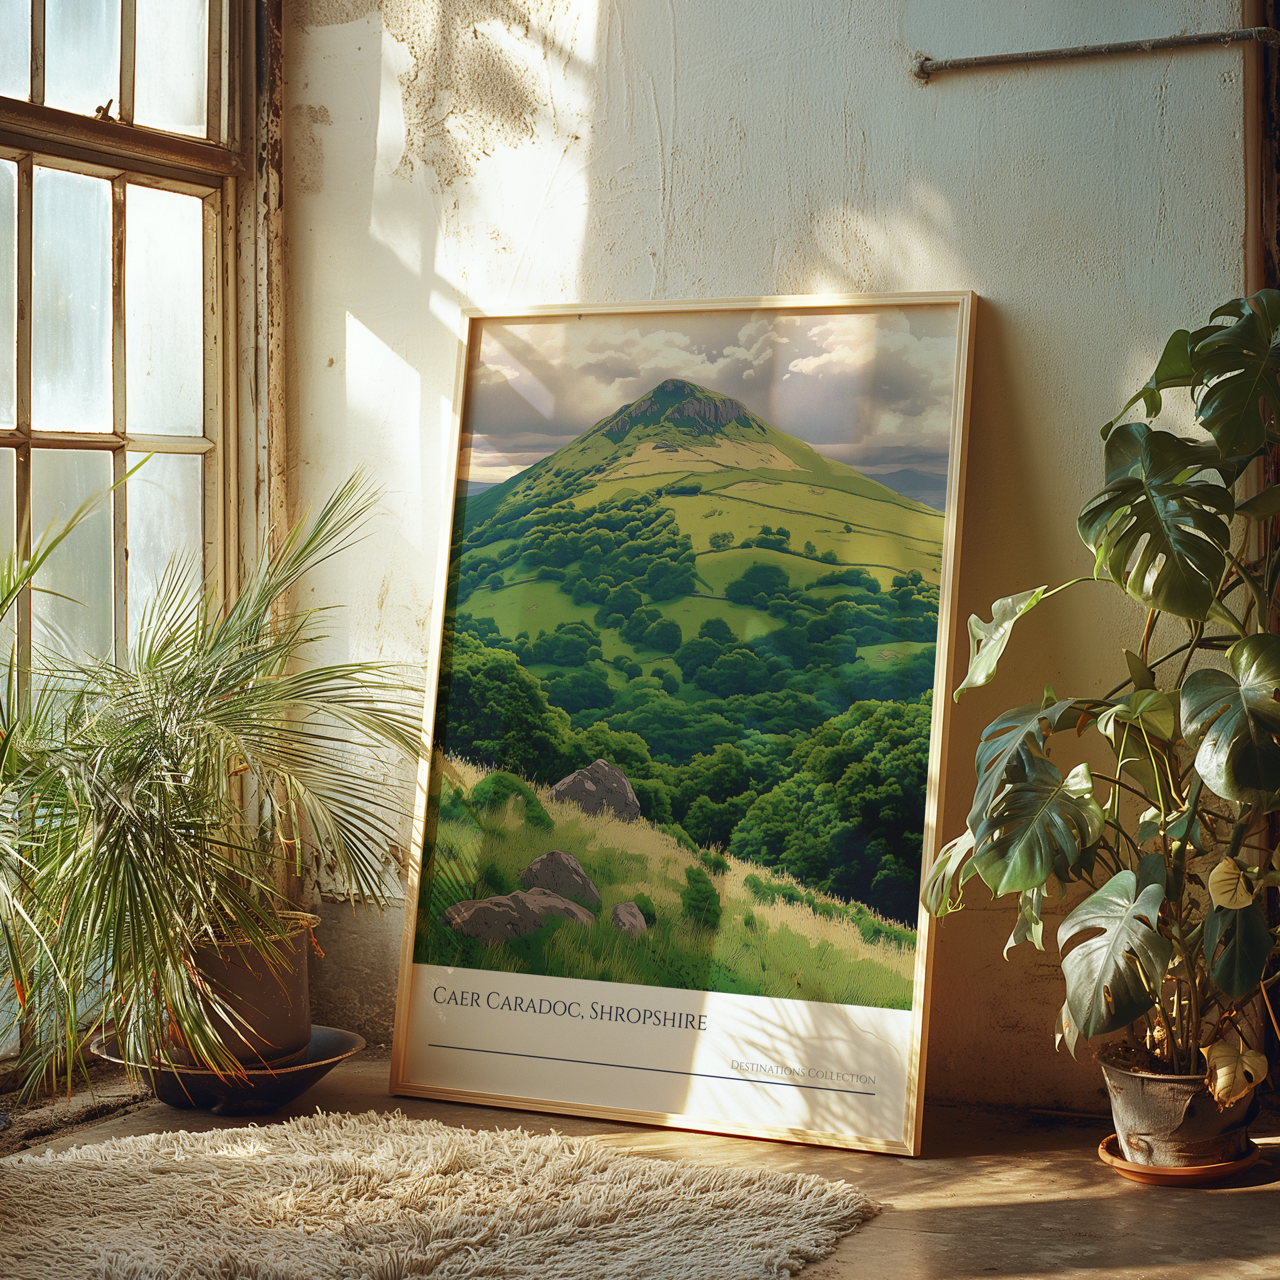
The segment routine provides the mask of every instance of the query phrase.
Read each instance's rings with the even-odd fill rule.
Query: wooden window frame
[[[100,119],[44,106],[44,0],[32,0],[31,100],[0,97],[0,156],[18,164],[18,229],[17,423],[14,431],[0,431],[0,448],[15,449],[18,517],[29,508],[31,451],[45,448],[111,451],[115,480],[125,475],[127,453],[156,452],[204,456],[204,564],[206,579],[226,599],[234,594],[250,558],[287,519],[284,474],[282,188],[282,0],[210,0],[206,140],[133,125],[135,0],[122,0],[119,119]],[[36,165],[103,178],[112,183],[112,298],[113,431],[95,434],[32,431],[30,394],[31,347],[32,177]],[[129,435],[126,428],[123,270],[125,192],[130,183],[196,195],[203,202],[204,398],[202,435],[189,437]],[[113,646],[117,662],[125,658],[128,632],[127,567],[127,499],[123,485],[113,501]],[[30,593],[18,606],[19,665],[28,670],[31,641]],[[262,154],[267,163],[250,165],[246,157]]]

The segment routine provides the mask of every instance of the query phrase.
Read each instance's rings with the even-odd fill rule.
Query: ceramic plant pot
[[[280,917],[289,927],[289,937],[276,943],[285,961],[273,971],[258,952],[231,943],[198,947],[193,958],[198,970],[212,982],[233,1013],[231,1019],[215,1014],[211,1020],[226,1047],[245,1067],[278,1069],[299,1063],[306,1057],[312,1033],[308,980],[308,951],[313,927],[319,922],[319,917],[299,912],[281,912]],[[169,1053],[174,1067],[202,1067],[184,1045],[174,1043]]]
[[[207,1110],[220,1115],[266,1115],[293,1101],[341,1062],[364,1049],[365,1040],[355,1033],[318,1025],[310,1028],[309,1043],[301,1059],[291,1065],[256,1069],[246,1068],[241,1076],[232,1077],[201,1069],[162,1069],[151,1066],[143,1068],[158,1099],[173,1108]],[[114,1035],[97,1036],[90,1046],[93,1053],[109,1061],[127,1066]]]
[[[1222,1109],[1212,1095],[1203,1076],[1168,1076],[1133,1071],[1099,1059],[1106,1083],[1121,1156],[1132,1165],[1179,1168],[1233,1164],[1249,1155],[1248,1125],[1256,1118],[1260,1105],[1254,1092]]]

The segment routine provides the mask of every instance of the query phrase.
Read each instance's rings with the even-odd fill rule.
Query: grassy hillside
[[[871,913],[854,914],[828,895],[807,895],[792,877],[774,873],[761,878],[755,866],[730,856],[706,859],[647,822],[623,823],[610,817],[586,815],[574,805],[554,803],[546,788],[536,791],[553,828],[527,822],[518,799],[483,817],[484,830],[468,819],[442,821],[420,901],[415,962],[691,989],[884,1007],[910,1008],[915,934],[886,924]],[[453,902],[515,891],[521,870],[552,847],[576,856],[601,892],[602,902],[593,927],[560,920],[512,942],[490,947],[454,935],[439,919]],[[681,896],[688,867],[708,870],[722,909],[714,929],[696,922],[684,913]],[[657,918],[647,935],[630,939],[609,924],[613,905],[647,898]],[[467,791],[487,772],[462,760],[451,760],[452,777]]]

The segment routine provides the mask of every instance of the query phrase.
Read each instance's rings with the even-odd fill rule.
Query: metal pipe
[[[1031,51],[1027,52],[944,59],[935,59],[922,55],[913,62],[912,71],[917,78],[927,83],[933,74],[972,68],[1109,56],[1130,53],[1149,53],[1188,47],[1256,42],[1280,47],[1280,30],[1268,27],[1255,27],[1217,32],[1166,37],[1153,39]]]

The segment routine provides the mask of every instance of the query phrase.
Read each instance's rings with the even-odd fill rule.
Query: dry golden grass
[[[703,865],[698,855],[642,819],[627,823],[609,814],[588,816],[577,805],[552,801],[549,786],[532,788],[555,824],[555,832],[523,824],[510,801],[506,814],[493,816],[494,837],[450,822],[441,834],[459,872],[474,875],[485,862],[496,861],[510,876],[551,847],[561,847],[583,860],[603,897],[596,937],[562,928],[551,941],[552,952],[573,970],[607,973],[612,981],[636,981],[634,966],[627,953],[630,946],[607,924],[612,907],[643,892],[650,897],[663,923],[662,935],[672,947],[710,950],[710,955],[730,968],[754,973],[771,995],[861,1003],[879,1003],[867,984],[868,965],[884,971],[885,981],[912,983],[916,949],[885,938],[868,941],[850,919],[820,916],[803,903],[757,901],[745,881],[750,873],[809,892],[787,873],[722,855],[729,869],[711,877],[723,904],[722,920],[713,940],[680,913],[686,868]],[[449,760],[452,781],[469,789],[493,770],[461,760]],[[838,899],[814,892],[815,902],[842,905]]]

